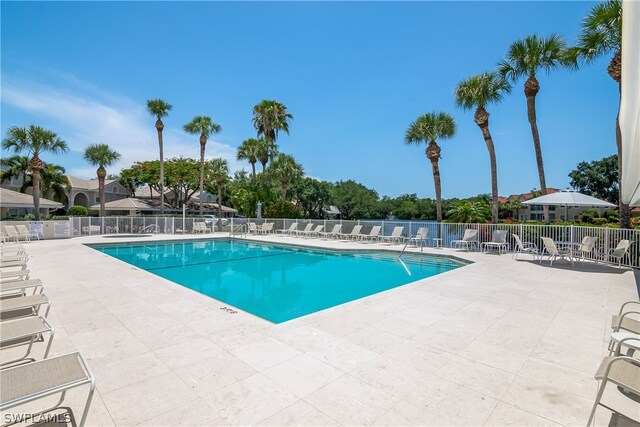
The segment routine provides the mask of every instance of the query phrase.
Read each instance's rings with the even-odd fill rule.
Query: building
[[[11,217],[17,217],[24,216],[28,214],[34,214],[33,195],[22,193],[5,188],[0,188],[0,217],[4,219]],[[44,198],[40,198],[40,214],[44,216],[48,215],[50,210],[54,210],[63,207],[61,203],[50,200]]]
[[[66,207],[73,205],[83,206],[89,209],[93,205],[100,203],[98,183],[98,179],[87,180],[68,175],[67,176],[71,184],[71,192],[67,194],[67,200],[64,202]],[[130,192],[115,180],[105,179],[105,202],[110,202],[130,197]]]
[[[607,207],[600,207],[596,208],[587,206],[552,206],[548,206],[549,221],[553,221],[557,220],[564,221],[578,221],[582,213],[588,209],[596,209],[601,217],[605,211],[615,209]],[[534,220],[535,221],[544,221],[544,209],[543,205],[524,205],[512,212],[513,218],[522,221]],[[544,195],[541,191],[536,193],[531,192],[519,194],[513,194],[506,198],[502,198],[501,203],[510,202],[516,200],[523,202]],[[560,192],[562,190],[555,188],[547,188],[546,195]]]

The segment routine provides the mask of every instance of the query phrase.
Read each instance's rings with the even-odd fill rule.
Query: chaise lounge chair
[[[392,244],[395,243],[399,244],[402,242],[403,238],[402,234],[404,229],[404,227],[402,226],[398,226],[394,228],[391,234],[392,235],[386,236],[382,236],[381,235],[380,240],[384,242],[388,242]]]
[[[21,317],[38,316],[41,308],[44,305],[48,306],[43,317],[47,318],[50,310],[50,303],[47,297],[43,294],[35,294],[31,295],[4,299],[0,299],[0,319],[3,320]]]
[[[503,250],[505,253],[508,247],[507,239],[508,231],[506,230],[494,230],[491,242],[484,242],[480,244],[480,249],[483,253],[490,249],[497,249],[499,254],[502,254]]]
[[[32,294],[42,293],[43,289],[43,285],[40,279],[32,279],[30,280],[18,280],[14,281],[0,282],[0,299],[8,297],[23,296],[27,294],[26,289],[33,289]]]
[[[558,248],[555,243],[551,238],[545,237],[541,237],[544,246],[544,250],[540,256],[540,264],[542,261],[542,257],[546,254],[550,258],[550,267],[556,258],[561,258],[568,259],[571,263],[572,266],[574,266],[574,260],[573,251],[570,247],[562,249]]]
[[[288,229],[280,229],[276,230],[275,229],[276,233],[287,234],[292,234],[297,231],[298,224],[297,222],[293,222]]]
[[[0,410],[3,414],[3,422],[7,416],[10,424],[12,418],[8,410],[46,397],[61,394],[59,401],[53,406],[30,415],[35,419],[40,415],[56,410],[62,405],[67,391],[80,386],[90,385],[88,396],[78,426],[84,427],[95,388],[95,380],[85,360],[80,353],[76,352],[6,369],[0,371],[0,382],[3,386],[0,390]],[[16,418],[21,414],[16,413]]]
[[[356,240],[362,236],[360,232],[363,226],[359,225],[355,225],[357,226],[354,226],[350,233],[340,233],[340,237],[344,238],[342,239],[344,240],[348,240],[352,239]]]
[[[460,248],[464,247],[468,251],[473,248],[474,244],[477,248],[479,242],[478,239],[478,229],[465,229],[465,231],[462,240],[451,240],[451,247],[452,249],[456,248]]]
[[[29,230],[25,225],[15,225],[16,229],[20,237],[24,237],[26,241],[31,241],[31,238],[35,238],[40,241],[40,237],[37,231],[33,230]]]
[[[20,280],[29,280],[30,270],[25,269],[5,272],[0,268],[0,282],[10,282]]]
[[[304,229],[302,230],[297,230],[295,233],[296,236],[304,235],[305,234],[311,232],[312,229],[314,224],[312,223],[307,223]]]
[[[371,229],[369,234],[362,235],[360,238],[360,241],[363,242],[367,241],[371,242],[379,240],[382,227],[380,226],[373,226]]]
[[[333,238],[337,238],[340,234],[342,229],[342,225],[340,224],[336,224],[331,231],[332,232],[323,232],[319,233],[322,237],[324,239]]]
[[[4,238],[7,241],[13,240],[16,244],[17,242],[18,244],[20,235],[15,227],[11,225],[4,225],[3,227],[2,225]]]
[[[315,228],[309,231],[305,232],[304,231],[299,234],[304,237],[309,237],[318,236],[320,232],[322,232],[324,225],[317,225]]]
[[[428,228],[426,227],[420,227],[415,235],[409,238],[407,242],[407,244],[412,244],[416,246],[417,247],[421,247],[421,251],[423,247],[427,246],[428,232]]]
[[[26,352],[21,356],[0,363],[1,369],[6,369],[7,365],[13,365],[17,363],[24,363],[33,362],[37,359],[29,358],[34,344],[43,334],[48,333],[49,337],[43,358],[46,359],[49,353],[54,335],[54,330],[45,318],[38,316],[27,317],[0,322],[0,349],[12,348],[27,345]]]

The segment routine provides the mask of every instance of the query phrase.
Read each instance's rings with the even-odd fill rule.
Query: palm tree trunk
[[[286,201],[287,185],[285,182],[281,182],[281,188],[282,186],[281,193],[281,198],[283,202]]]
[[[539,90],[539,84],[536,78],[532,74],[525,83],[525,90],[524,90],[527,102],[527,113],[533,139],[541,191],[542,195],[546,195],[547,191],[544,167],[539,134],[537,123],[536,108],[535,104],[536,96]],[[548,206],[544,204],[544,221],[548,223]]]
[[[439,163],[441,149],[435,141],[430,141],[425,151],[425,155],[430,161],[432,165],[432,169],[434,180],[435,191],[436,199],[436,210],[437,222],[442,222],[442,212],[441,189],[441,182],[438,161]],[[440,227],[438,227],[438,237],[440,237]]]
[[[40,214],[39,210],[40,204],[40,168],[32,168],[32,190],[34,209],[35,220],[40,220]]]
[[[490,157],[491,176],[492,192],[492,223],[497,224],[499,221],[498,190],[497,167],[495,149],[489,129],[488,122],[484,126],[480,126]]]
[[[204,172],[205,154],[205,150],[206,140],[203,141],[201,137],[200,144],[200,165],[199,188],[200,195],[199,210],[199,214],[202,216],[204,213],[203,195],[204,189]]]
[[[98,175],[99,187],[100,209],[100,217],[104,217],[106,212],[105,203],[105,177],[103,176]]]
[[[256,177],[256,171],[255,162],[251,162],[252,173],[252,177],[254,181]]]
[[[628,204],[623,203],[622,198],[622,138],[619,119],[620,106],[616,118],[616,140],[618,159],[618,169],[619,213],[620,228],[631,228],[630,215],[630,208]],[[618,86],[620,95],[621,97],[621,82],[618,80]]]
[[[161,120],[157,120],[156,125],[158,135],[159,151],[159,156],[160,178],[160,214],[164,216],[164,169],[163,146],[163,133],[162,133],[164,126]]]

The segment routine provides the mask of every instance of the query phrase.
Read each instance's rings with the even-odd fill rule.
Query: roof
[[[94,190],[98,190],[99,186],[98,179],[93,179],[87,180],[76,177],[70,175],[66,175],[69,180],[72,188],[75,189]],[[105,179],[105,185],[108,185],[116,180],[110,179]]]
[[[529,193],[516,194],[512,194],[506,199],[510,200],[519,199],[520,201],[524,201],[529,200],[535,197],[537,197],[532,193],[534,192],[527,192]],[[554,188],[547,188],[546,192],[547,196],[549,194],[553,194],[562,191],[562,190]],[[542,194],[542,190],[538,192]]]
[[[156,204],[146,200],[142,200],[135,198],[125,198],[105,203],[105,210],[117,211],[132,210],[159,210],[159,208]],[[90,209],[95,210],[100,210],[100,204],[95,204],[90,207]]]
[[[532,199],[524,202],[524,204],[534,205],[553,205],[557,206],[568,205],[579,206],[602,207],[616,207],[616,205],[600,199],[574,191],[568,191],[564,190],[551,194],[549,194]]]
[[[7,208],[34,208],[33,200],[33,196],[29,194],[21,193],[4,188],[0,188],[0,207]],[[53,209],[63,207],[62,203],[57,202],[40,197],[40,208]]]
[[[152,193],[153,194],[153,198],[159,198],[160,193],[156,190],[151,191],[153,190],[148,186],[142,186],[144,187],[136,188],[135,191],[136,198],[151,198]],[[165,189],[165,196],[166,196],[171,193],[173,195],[172,191],[166,188]]]

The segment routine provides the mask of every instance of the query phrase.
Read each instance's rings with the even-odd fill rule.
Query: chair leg
[[[602,382],[598,390],[597,395],[588,420],[587,425],[587,426],[591,426],[594,422],[594,418],[597,407],[604,392],[607,381],[607,380],[606,376],[602,381]]]

